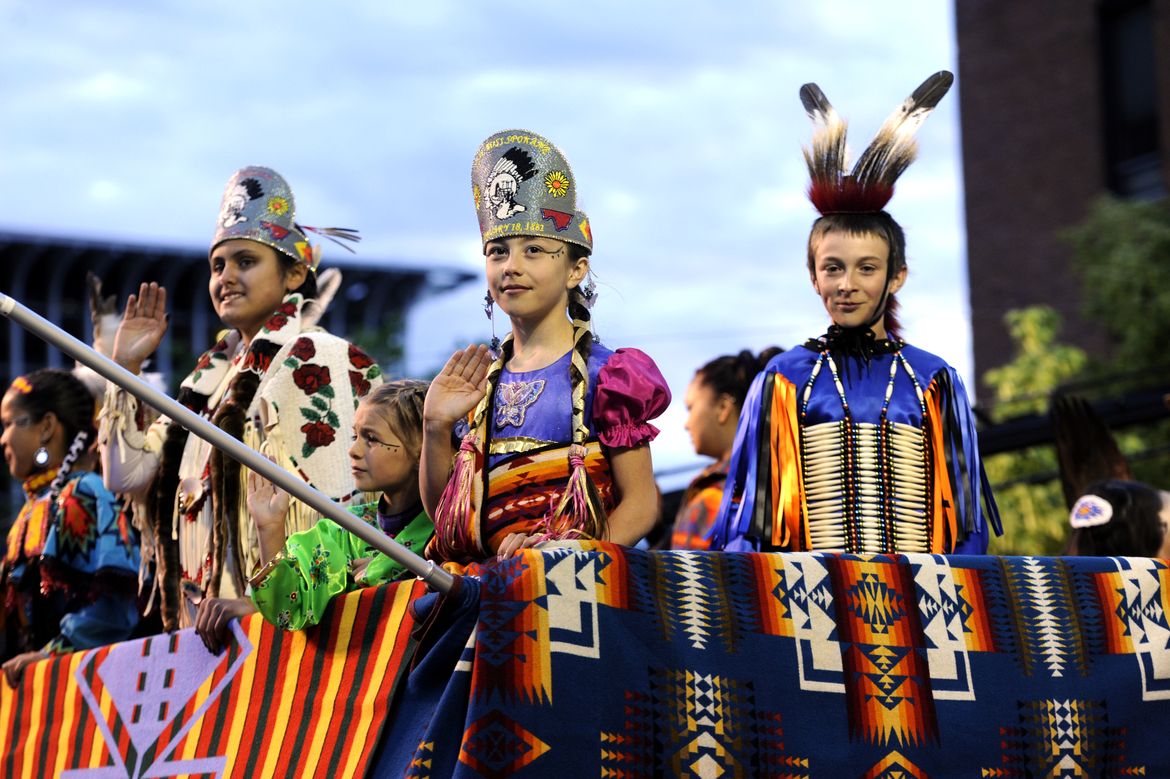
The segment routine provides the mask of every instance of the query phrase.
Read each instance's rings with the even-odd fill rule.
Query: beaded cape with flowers
[[[338,502],[348,505],[358,497],[348,465],[348,436],[358,399],[382,381],[380,368],[362,349],[303,320],[307,302],[298,293],[290,293],[245,351],[240,351],[240,333],[231,331],[199,358],[193,371],[182,383],[179,400]],[[112,387],[107,393],[101,433],[134,474],[127,479],[157,478],[149,490],[154,499],[142,512],[148,514],[153,548],[149,551],[157,567],[164,627],[176,630],[184,614],[181,590],[215,597],[243,597],[245,575],[259,563],[256,531],[246,509],[246,472],[235,462],[191,436],[183,438],[182,458],[175,471],[164,473],[157,461],[172,422],[165,418],[153,419],[128,393]],[[294,500],[285,523],[289,533],[307,529],[319,518],[314,511]],[[121,483],[118,488],[139,493],[141,486]],[[245,391],[245,378],[253,391]]]

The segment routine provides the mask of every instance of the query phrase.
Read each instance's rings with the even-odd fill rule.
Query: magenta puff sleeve
[[[646,444],[655,438],[659,431],[647,421],[660,415],[670,403],[671,395],[665,380],[653,360],[640,350],[627,348],[616,350],[599,372],[593,407],[593,425],[602,444],[612,448],[632,448]]]

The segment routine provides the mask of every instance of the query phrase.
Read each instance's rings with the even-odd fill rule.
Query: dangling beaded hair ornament
[[[1071,510],[1069,517],[1070,525],[1075,529],[1094,527],[1108,523],[1113,515],[1112,505],[1105,498],[1092,494],[1088,494],[1080,497]]]
[[[494,299],[489,288],[485,294],[484,311],[491,325],[491,330],[492,336],[489,345],[489,350],[494,360],[500,355],[501,342],[495,331],[494,312]]]
[[[586,279],[578,288],[579,294],[583,305],[587,310],[592,311],[599,295],[596,289],[595,283],[590,275]]]
[[[802,392],[800,408],[800,439],[807,505],[807,531],[810,548],[857,552],[930,551],[933,531],[930,503],[933,488],[927,429],[890,421],[887,414],[900,365],[912,384],[925,420],[926,406],[923,389],[902,352],[900,338],[878,343],[870,327],[885,315],[887,294],[895,269],[887,265],[886,286],[871,321],[859,329],[831,326],[826,336],[805,345],[820,353]],[[893,194],[895,182],[917,156],[916,131],[953,84],[953,75],[943,70],[927,79],[890,115],[850,172],[846,171],[846,125],[817,85],[809,82],[800,89],[801,101],[814,126],[811,148],[803,149],[811,180],[808,195],[821,216],[881,213]],[[859,354],[867,363],[876,350],[894,353],[878,424],[858,423],[853,419],[840,373],[845,354],[834,355],[834,351]],[[827,363],[845,417],[840,421],[810,425],[806,423],[812,387]]]

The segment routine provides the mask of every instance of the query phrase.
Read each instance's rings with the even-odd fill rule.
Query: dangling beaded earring
[[[494,322],[494,300],[489,289],[485,294],[484,303],[484,311],[491,324],[492,336],[489,347],[493,359],[498,358],[501,342],[495,333]]]
[[[39,467],[45,467],[49,461],[49,452],[45,446],[41,446],[36,451],[33,458],[34,464]]]
[[[580,287],[580,291],[586,308],[591,310],[595,303],[598,295],[595,284],[590,277]]]

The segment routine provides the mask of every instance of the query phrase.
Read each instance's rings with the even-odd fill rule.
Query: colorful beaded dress
[[[550,525],[569,484],[574,464],[569,353],[545,368],[521,373],[502,369],[489,407],[486,427],[486,467],[478,466],[472,485],[472,509],[456,527],[451,520],[436,519],[436,536],[427,556],[445,561],[449,569],[462,571],[467,564],[489,558],[509,533],[547,534],[550,539],[585,536],[578,528],[558,531]],[[653,360],[637,349],[610,350],[595,342],[588,357],[589,388],[585,400],[585,418],[591,434],[584,441],[583,464],[601,507],[607,513],[618,504],[608,457],[609,450],[647,445],[659,432],[649,421],[666,409],[671,395]]]
[[[136,595],[140,562],[138,538],[117,498],[105,488],[97,473],[77,470],[68,475],[55,502],[49,490],[56,470],[31,477],[23,484],[28,498],[9,531],[0,576],[4,597],[6,640],[5,656],[41,649],[61,653],[100,646],[129,638],[139,621]]]

